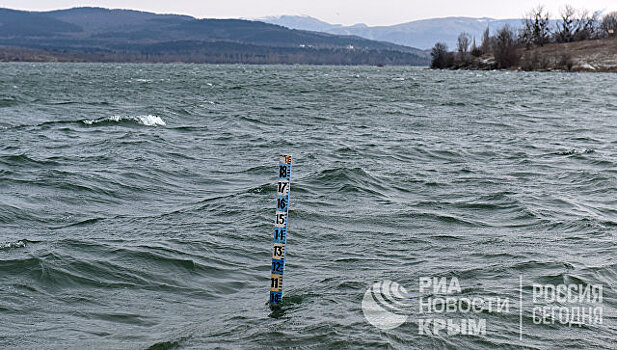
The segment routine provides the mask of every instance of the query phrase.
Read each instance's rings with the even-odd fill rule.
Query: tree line
[[[116,62],[139,63],[179,63],[250,64],[298,64],[321,65],[424,65],[428,64],[428,58],[400,51],[366,49],[322,48],[318,49],[306,48],[273,47],[224,42],[206,42],[184,41],[152,44],[147,45],[137,44],[128,45],[114,50],[93,48],[68,49],[48,47],[38,48],[24,48],[4,46],[0,46],[0,62],[7,61],[28,61],[45,62],[49,61],[72,62]]]
[[[488,26],[483,34],[481,44],[477,46],[475,36],[473,40],[468,33],[461,33],[458,38],[455,52],[449,51],[445,43],[436,43],[431,52],[431,68],[438,69],[446,69],[471,68],[482,63],[478,60],[485,55],[492,55],[494,59],[493,67],[499,69],[506,69],[518,65],[521,59],[521,48],[530,49],[535,46],[543,46],[550,43],[563,43],[579,41],[600,39],[617,36],[617,11],[600,16],[600,12],[592,12],[582,9],[576,9],[569,5],[564,6],[559,15],[559,19],[551,25],[550,14],[541,4],[524,15],[522,28],[517,31],[508,25],[501,28],[491,37]],[[525,62],[529,69],[534,69],[541,59],[535,55],[529,62]],[[568,56],[564,56],[560,65],[567,69],[571,69],[572,63]]]

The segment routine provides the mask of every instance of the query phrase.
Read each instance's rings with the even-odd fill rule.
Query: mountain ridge
[[[309,62],[313,64],[397,64],[428,65],[428,54],[422,50],[392,43],[372,40],[360,37],[294,29],[263,22],[238,19],[198,19],[187,15],[159,14],[141,11],[82,7],[54,11],[38,12],[23,11],[0,8],[0,45],[16,48],[54,51],[53,56],[65,51],[71,51],[71,57],[93,59],[92,51],[116,52],[119,60],[128,55],[156,59],[157,55],[193,62],[198,55],[197,62],[223,62],[238,63],[302,63]],[[179,46],[183,48],[184,58],[172,51]],[[193,45],[192,51],[187,47]]]
[[[516,29],[522,27],[522,19],[495,19],[487,17],[449,17],[422,19],[388,26],[371,26],[361,23],[348,26],[337,24],[331,24],[309,16],[301,16],[283,15],[266,17],[258,19],[269,23],[282,25],[295,29],[303,29],[303,23],[308,22],[308,18],[321,22],[324,32],[333,34],[354,35],[373,40],[385,41],[407,46],[415,47],[426,50],[431,48],[437,42],[445,42],[451,49],[455,47],[458,35],[462,32],[466,32],[481,41],[482,33],[488,26],[492,34],[498,29],[507,24]]]

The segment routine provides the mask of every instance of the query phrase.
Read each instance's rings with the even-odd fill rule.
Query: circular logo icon
[[[365,293],[362,302],[362,309],[365,317],[369,323],[382,330],[391,330],[403,324],[408,318],[407,314],[410,306],[410,301],[408,292],[399,284],[389,280],[374,283]]]

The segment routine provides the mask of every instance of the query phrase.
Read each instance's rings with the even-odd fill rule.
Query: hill
[[[410,47],[358,37],[292,29],[264,22],[235,19],[197,19],[189,16],[175,15],[165,15],[129,10],[112,10],[100,8],[85,7],[45,12],[34,12],[0,9],[0,45],[5,46],[5,58],[15,54],[27,61],[29,53],[61,60],[131,61],[166,62],[269,63],[350,64],[393,64],[424,65],[428,64],[427,52]]]
[[[325,32],[337,28],[342,28],[343,26],[339,24],[331,24],[309,16],[299,16],[283,15],[281,16],[271,16],[258,19],[257,20],[290,28],[295,29],[314,31]]]
[[[295,29],[302,29],[317,30],[333,34],[346,35],[353,35],[373,40],[385,41],[407,46],[416,47],[422,49],[429,49],[437,42],[444,42],[451,48],[455,47],[458,34],[465,31],[480,41],[484,30],[489,27],[492,35],[497,30],[507,24],[518,30],[522,25],[522,19],[503,19],[456,17],[437,18],[413,21],[390,26],[368,26],[364,24],[358,24],[351,26],[334,25],[307,16],[281,16],[279,17],[268,17],[261,19],[266,22],[284,26]]]

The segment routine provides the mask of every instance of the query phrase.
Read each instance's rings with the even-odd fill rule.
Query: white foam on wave
[[[166,122],[161,118],[157,116],[153,115],[142,115],[138,116],[114,116],[102,118],[94,120],[86,120],[82,122],[87,125],[91,125],[106,122],[113,122],[132,121],[142,125],[149,126],[165,126]]]
[[[157,125],[164,126],[166,125],[165,121],[161,118],[157,116],[151,115],[146,115],[142,116],[137,116],[137,119],[138,117],[140,123],[147,126],[155,126]]]
[[[19,241],[11,242],[0,243],[0,249],[15,248],[24,247],[26,246],[26,242],[22,240],[17,240]]]

